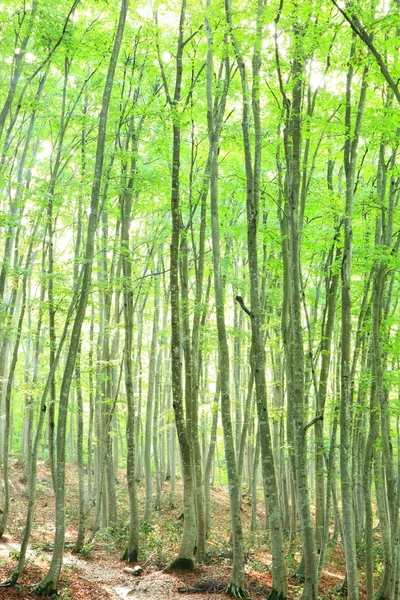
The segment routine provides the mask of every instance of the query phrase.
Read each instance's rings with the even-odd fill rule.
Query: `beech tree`
[[[50,597],[59,587],[66,529],[71,522],[65,475],[77,481],[75,552],[80,554],[101,534],[120,538],[122,559],[130,563],[149,559],[141,532],[153,532],[167,510],[182,512],[183,526],[179,550],[162,547],[170,568],[185,569],[206,561],[216,527],[213,485],[229,490],[230,524],[226,542],[232,545],[232,570],[226,591],[237,597],[246,597],[246,547],[262,537],[263,550],[272,555],[271,598],[287,598],[289,564],[302,584],[302,598],[318,598],[334,552],[343,548],[346,572],[343,589],[351,600],[361,596],[396,599],[400,589],[400,563],[398,531],[399,411],[398,407],[399,319],[398,3],[278,2],[230,1],[162,3],[150,8],[143,2],[71,2],[69,6],[5,1],[1,14],[0,179],[0,536],[16,528],[12,478],[21,469],[21,486],[27,485],[18,563],[3,586],[15,585],[25,568],[37,504],[37,473],[46,468],[55,494],[54,547],[49,573],[36,586],[36,594]],[[251,536],[245,535],[244,498],[251,502]]]
[[[66,424],[69,393],[79,342],[82,325],[88,300],[94,250],[94,240],[99,217],[98,213],[106,131],[108,113],[113,81],[127,13],[127,4],[124,0],[121,6],[119,21],[108,70],[103,96],[99,122],[99,132],[96,155],[96,161],[93,182],[91,201],[91,209],[86,237],[85,262],[82,279],[80,298],[76,311],[60,393],[59,412],[57,426],[57,471],[55,493],[56,491],[56,528],[54,548],[51,565],[48,574],[37,586],[35,590],[38,596],[47,596],[56,593],[61,570],[64,545],[65,529],[65,448]]]

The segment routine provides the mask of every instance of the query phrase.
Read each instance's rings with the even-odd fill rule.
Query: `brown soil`
[[[197,565],[193,572],[174,571],[163,574],[162,569],[176,557],[183,523],[178,518],[183,508],[178,500],[180,489],[178,485],[177,504],[173,509],[168,506],[168,482],[164,486],[164,504],[162,512],[155,512],[151,531],[142,534],[142,550],[146,554],[139,560],[144,570],[143,576],[137,578],[123,572],[125,565],[120,559],[122,551],[111,534],[106,535],[100,532],[95,538],[86,557],[72,555],[68,546],[65,553],[63,570],[59,588],[59,599],[64,600],[179,600],[225,600],[230,597],[223,592],[187,594],[179,593],[177,588],[192,587],[201,579],[211,580],[220,585],[228,585],[231,571],[229,501],[227,491],[221,487],[213,488],[213,529],[208,541],[207,565]],[[32,593],[32,586],[40,581],[47,572],[51,556],[51,547],[54,531],[54,498],[49,471],[41,461],[38,466],[37,506],[26,568],[15,588],[0,588],[0,600],[29,600],[36,598]],[[267,536],[263,529],[265,517],[261,502],[258,511],[258,520],[260,531],[252,535],[248,533],[251,514],[251,507],[245,497],[243,503],[243,518],[248,554],[246,569],[246,590],[254,600],[268,597],[271,583],[271,558]],[[12,497],[9,525],[6,536],[0,539],[0,581],[4,581],[16,566],[19,542],[25,519],[27,498],[26,485],[21,479],[21,469],[14,463],[11,467],[11,491]],[[66,542],[73,542],[76,535],[78,504],[76,466],[68,466],[67,473],[68,496],[66,505],[67,523]],[[324,572],[322,583],[325,598],[334,598],[343,578],[340,554],[335,548],[336,562]],[[127,520],[126,485],[121,471],[117,488],[122,522]],[[302,585],[293,577],[289,582],[290,597],[295,598],[301,594]],[[139,500],[143,501],[144,491],[139,486]]]

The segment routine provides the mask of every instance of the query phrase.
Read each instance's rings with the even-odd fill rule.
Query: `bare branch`
[[[240,296],[236,296],[235,298],[245,313],[249,315],[252,319],[254,316],[251,310],[248,309],[245,305],[242,297]]]
[[[316,422],[321,421],[323,421],[323,417],[324,416],[320,415],[316,417],[309,423],[304,427],[304,435],[308,429],[313,426]]]
[[[369,49],[374,56],[381,72],[400,105],[400,90],[398,86],[391,76],[383,58],[373,42],[372,35],[368,34],[364,27],[355,15],[349,15],[345,10],[341,8],[335,0],[331,0],[337,9],[343,16],[349,24],[354,33],[360,38]]]

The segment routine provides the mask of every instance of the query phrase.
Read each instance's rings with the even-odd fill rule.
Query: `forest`
[[[215,597],[294,599],[400,600],[400,328],[400,166],[400,9],[399,0],[94,0],[4,0],[0,5],[0,518],[0,598],[125,598],[109,586],[86,588],[84,574],[113,562],[115,570],[129,574],[137,563],[145,573],[130,580],[132,598],[181,598],[184,591],[217,593]],[[187,588],[151,591],[157,572],[167,586],[181,578]],[[80,592],[64,588],[75,571],[82,574]]]

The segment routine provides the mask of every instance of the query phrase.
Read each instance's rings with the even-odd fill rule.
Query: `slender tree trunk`
[[[144,517],[146,521],[151,521],[153,505],[151,456],[152,440],[152,426],[154,398],[158,392],[155,388],[157,353],[160,307],[160,281],[159,276],[156,276],[154,282],[154,308],[153,323],[149,361],[148,391],[146,408],[144,461],[145,481],[145,506]]]
[[[257,429],[256,438],[254,451],[253,466],[251,484],[251,497],[252,509],[251,518],[250,531],[256,531],[257,527],[257,480],[259,463],[260,449],[260,433],[258,427]]]
[[[365,78],[368,69],[364,69],[361,91],[353,137],[351,134],[351,97],[353,74],[352,59],[356,48],[353,43],[350,58],[346,89],[346,114],[345,118],[346,136],[344,151],[344,164],[346,176],[346,198],[344,222],[344,230],[343,253],[341,269],[341,397],[340,424],[340,474],[342,497],[342,511],[348,594],[348,600],[358,600],[359,594],[358,576],[354,519],[354,499],[351,472],[351,458],[352,454],[351,441],[352,409],[351,400],[352,396],[351,365],[351,265],[352,243],[352,211],[357,151],[367,86]]]
[[[142,348],[143,326],[143,316],[147,298],[147,294],[143,300],[144,301],[139,301],[139,307],[137,313],[137,342],[136,347],[135,370],[133,374],[133,383],[134,387],[133,391],[134,397],[137,396],[137,405],[135,409],[137,412],[137,418],[134,424],[135,426],[135,479],[138,481],[142,481],[143,477],[143,454],[142,433],[143,431],[141,413],[142,413]]]
[[[73,326],[66,364],[60,390],[59,412],[57,426],[57,470],[56,493],[56,528],[53,554],[49,571],[42,581],[35,587],[35,593],[40,596],[50,596],[57,592],[63,557],[65,533],[65,442],[69,392],[78,349],[81,330],[87,306],[92,271],[95,234],[97,229],[101,179],[104,153],[107,119],[112,87],[117,61],[122,39],[127,11],[127,0],[122,0],[118,26],[114,42],[104,89],[99,121],[99,132],[97,144],[95,168],[92,190],[91,203],[86,242],[85,259],[80,297]]]
[[[172,168],[171,191],[171,204],[172,224],[170,254],[170,293],[171,315],[171,375],[173,404],[176,428],[181,452],[181,463],[183,483],[184,521],[184,528],[177,559],[171,564],[171,568],[191,569],[193,565],[193,552],[195,544],[196,524],[194,497],[194,480],[191,441],[188,436],[183,405],[181,350],[180,288],[179,283],[179,257],[181,226],[180,201],[180,165],[181,145],[180,106],[183,70],[184,29],[186,10],[186,0],[182,0],[180,13],[176,57],[175,87],[173,96],[170,96],[161,58],[160,63],[164,84],[172,114]]]
[[[126,426],[127,448],[127,477],[129,504],[129,532],[128,545],[122,559],[131,562],[136,562],[138,558],[139,542],[139,511],[136,487],[136,439],[133,373],[132,357],[133,353],[133,320],[134,316],[133,303],[133,294],[131,282],[132,276],[132,268],[130,254],[130,229],[132,205],[132,190],[136,168],[136,164],[131,162],[131,178],[125,194],[120,198],[121,212],[121,250],[123,281],[123,299],[125,334],[124,359],[125,377],[125,387],[127,403],[127,422]],[[139,318],[144,314],[140,309]],[[139,414],[136,419],[141,419]]]
[[[157,511],[161,511],[161,482],[160,459],[160,446],[159,442],[160,436],[160,412],[161,408],[162,386],[161,382],[162,378],[162,358],[163,350],[160,346],[158,353],[156,364],[154,403],[153,423],[152,434],[154,463],[155,485],[156,489],[154,506]]]
[[[27,254],[24,274],[22,284],[22,296],[19,316],[15,340],[12,355],[11,363],[9,369],[5,397],[5,424],[3,444],[3,467],[4,499],[3,508],[0,523],[0,538],[3,536],[7,523],[10,505],[9,459],[9,444],[11,425],[11,395],[15,371],[17,363],[19,346],[20,342],[25,311],[26,307],[27,285],[28,274],[32,256],[33,243],[36,236],[37,224],[31,233],[31,239]]]
[[[215,117],[215,109],[213,103],[213,62],[211,28],[207,19],[206,23],[208,44],[207,61],[207,109],[208,129],[210,148],[210,186],[212,245],[214,273],[214,286],[218,340],[218,366],[221,389],[221,413],[224,436],[225,456],[228,478],[232,531],[233,565],[230,583],[227,592],[237,597],[244,597],[244,545],[242,524],[240,510],[239,486],[231,416],[229,354],[225,321],[224,295],[221,268],[218,198],[218,154],[220,131],[220,125]],[[229,81],[229,61],[225,58],[225,88]],[[226,99],[222,98],[222,110]]]
[[[211,528],[211,482],[213,471],[213,466],[216,444],[220,394],[220,376],[218,371],[217,376],[216,387],[212,410],[212,419],[210,439],[204,471],[204,486],[205,508],[205,512],[206,534],[209,535]]]
[[[38,454],[46,412],[46,402],[50,390],[51,382],[58,364],[71,321],[73,313],[76,307],[78,293],[76,289],[70,304],[63,331],[59,341],[54,363],[53,369],[48,375],[44,389],[41,397],[39,417],[36,427],[36,431],[30,459],[28,486],[29,491],[27,512],[24,531],[23,533],[17,568],[13,572],[9,579],[5,582],[4,586],[15,585],[24,569],[26,558],[26,554],[33,522],[36,496],[37,472],[37,460]]]
[[[287,327],[285,334],[285,347],[287,371],[288,399],[288,442],[294,444],[294,454],[291,465],[296,488],[297,504],[303,541],[304,580],[303,600],[314,600],[318,596],[315,536],[311,517],[307,463],[307,438],[305,424],[307,409],[305,394],[305,374],[301,308],[300,263],[300,240],[299,205],[301,182],[301,165],[302,123],[301,119],[303,90],[302,83],[304,68],[300,25],[296,21],[293,26],[294,44],[291,76],[293,81],[292,102],[282,90],[286,116],[284,136],[286,171],[284,188],[285,194],[285,217],[288,237],[287,244],[283,240],[283,251],[285,259],[286,298],[283,310]],[[295,502],[292,498],[292,532],[295,525],[294,516]]]
[[[85,537],[86,511],[84,475],[83,450],[84,433],[83,422],[83,399],[81,379],[81,368],[80,364],[81,356],[81,344],[80,346],[77,355],[75,367],[75,380],[77,407],[77,452],[78,474],[79,498],[79,517],[77,538],[74,547],[74,553],[80,553],[84,545]]]
[[[324,538],[324,533],[329,520],[329,516],[325,514],[324,475],[324,450],[323,421],[327,391],[328,380],[331,357],[331,348],[336,307],[336,300],[339,278],[339,273],[336,272],[328,277],[326,281],[326,317],[321,334],[321,365],[318,388],[316,407],[316,417],[322,417],[323,418],[315,423],[315,482],[316,530],[316,539],[318,548],[321,549]],[[339,258],[340,252],[336,251],[336,259]],[[334,252],[334,248],[331,248],[331,256]]]
[[[9,115],[16,92],[19,80],[21,76],[26,55],[26,51],[35,21],[38,5],[37,0],[34,0],[30,8],[30,14],[28,23],[24,37],[21,40],[20,35],[16,36],[16,43],[19,47],[14,50],[13,55],[13,59],[9,89],[4,104],[0,113],[0,138],[2,135],[7,117]]]

